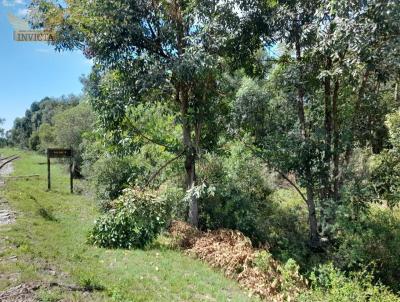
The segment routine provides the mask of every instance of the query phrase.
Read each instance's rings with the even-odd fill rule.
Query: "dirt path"
[[[32,301],[32,295],[28,294],[29,290],[23,285],[19,286],[0,293],[0,301],[3,302],[15,301],[16,302],[21,301],[25,301],[27,302]],[[13,224],[15,222],[16,214],[10,207],[8,202],[0,194],[0,232],[4,230],[4,226]],[[11,162],[0,169],[0,191],[5,185],[5,180],[1,177],[11,174],[13,171],[13,166]],[[12,275],[4,274],[0,273],[0,279],[15,280],[19,277],[17,273]],[[0,253],[4,252],[7,248],[7,240],[1,236],[0,243]],[[17,259],[0,259],[2,261],[12,261]]]
[[[16,213],[10,209],[8,202],[5,200],[0,196],[0,226],[5,225],[11,224],[15,221]],[[6,176],[12,173],[13,172],[13,168],[12,163],[9,163],[3,167],[0,171],[0,190],[5,184],[5,182],[3,178],[2,180],[2,176]]]

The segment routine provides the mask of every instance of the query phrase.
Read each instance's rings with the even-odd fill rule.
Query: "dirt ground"
[[[2,225],[6,225],[11,224],[15,221],[16,213],[11,210],[9,206],[7,201],[1,198],[1,195],[0,197],[0,226]],[[0,170],[0,190],[4,185],[4,181],[1,176],[6,176],[12,173],[13,171],[13,167],[11,162],[4,167]]]

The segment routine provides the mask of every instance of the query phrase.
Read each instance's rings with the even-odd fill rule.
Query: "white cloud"
[[[23,5],[25,4],[25,0],[2,0],[2,5],[6,7],[11,7],[19,5]]]

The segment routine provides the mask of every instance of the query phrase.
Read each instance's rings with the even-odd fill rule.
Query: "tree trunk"
[[[181,96],[181,108],[183,136],[183,143],[185,151],[185,162],[184,162],[186,174],[185,179],[186,185],[186,189],[192,191],[195,185],[196,179],[195,163],[196,159],[196,149],[193,145],[191,134],[192,130],[188,117],[188,108],[189,104],[188,93],[187,91],[182,91]],[[198,228],[198,202],[197,197],[192,193],[189,200],[189,212],[188,219],[190,224]]]
[[[186,176],[185,174],[186,189],[192,192],[189,201],[189,207],[188,220],[191,225],[198,227],[198,202],[197,198],[193,193],[193,189],[196,183],[196,173],[195,169],[196,157],[196,148],[193,143],[192,136],[192,126],[188,116],[189,100],[189,88],[184,83],[180,83],[176,88],[178,99],[180,103],[180,108],[182,121],[183,141],[185,156],[185,163],[184,161]],[[180,58],[185,52],[186,43],[184,38],[187,34],[188,28],[185,27],[184,20],[182,16],[182,8],[177,0],[173,2],[175,13],[174,11],[176,27],[178,54]]]
[[[307,196],[308,218],[310,233],[310,239],[309,237],[310,246],[314,249],[318,249],[320,246],[320,237],[318,233],[318,225],[315,207],[314,194],[312,182],[313,181],[312,177],[311,168],[309,165],[309,159],[305,158],[304,162],[305,168],[305,172]],[[297,106],[298,108],[298,117],[300,122],[301,130],[301,134],[302,138],[306,145],[310,145],[309,137],[305,115],[304,106],[304,99],[305,93],[304,89],[303,84],[300,84],[298,88]],[[295,46],[296,48],[296,58],[299,64],[301,63],[302,58],[301,51],[301,47],[299,41],[297,41]],[[304,74],[300,64],[300,75]],[[302,82],[300,78],[300,83]]]
[[[318,233],[318,224],[316,216],[316,212],[314,198],[314,194],[313,190],[312,185],[307,184],[306,191],[307,189],[307,197],[308,215],[308,219],[310,231],[309,234],[310,247],[313,249],[319,249],[320,245],[320,237]]]
[[[334,191],[333,192],[333,197],[335,201],[335,207],[340,200],[339,194],[340,186],[339,171],[340,167],[339,166],[340,162],[339,161],[340,157],[339,142],[339,129],[338,106],[339,82],[339,80],[336,80],[333,94],[332,99],[333,133],[333,171],[333,175],[332,175]]]
[[[193,152],[192,154],[186,154],[185,162],[186,178],[186,186],[188,190],[192,190],[194,188],[196,179],[195,166],[195,160]],[[189,205],[189,212],[188,219],[190,224],[196,227],[198,227],[198,202],[197,198],[193,192],[190,196]]]
[[[325,112],[324,123],[325,135],[323,165],[323,175],[322,179],[323,187],[320,194],[321,204],[320,211],[322,230],[325,231],[327,225],[331,224],[330,209],[331,205],[332,191],[331,165],[332,157],[332,143],[333,121],[333,102],[332,97],[331,76],[327,74],[324,79],[324,106]],[[327,54],[325,70],[329,72],[332,68],[332,59]]]
[[[325,149],[324,160],[325,170],[324,175],[325,179],[323,180],[324,186],[322,196],[322,200],[329,200],[331,196],[331,186],[330,175],[331,169],[332,147],[331,149],[332,141],[332,134],[333,126],[332,115],[333,107],[331,95],[331,76],[326,76],[324,80],[324,94],[325,116]],[[332,67],[332,59],[328,56],[326,64],[326,70],[329,71]],[[322,213],[323,211],[325,206],[322,206]]]

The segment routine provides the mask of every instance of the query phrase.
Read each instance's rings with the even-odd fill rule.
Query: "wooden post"
[[[71,154],[70,161],[70,191],[72,195],[73,193],[73,161],[72,157],[73,159],[73,154]],[[71,149],[72,151],[72,148]]]
[[[48,178],[48,189],[50,192],[51,188],[51,179],[50,172],[51,174],[50,170],[51,172],[50,167],[50,157],[48,151],[47,153],[47,162]]]

